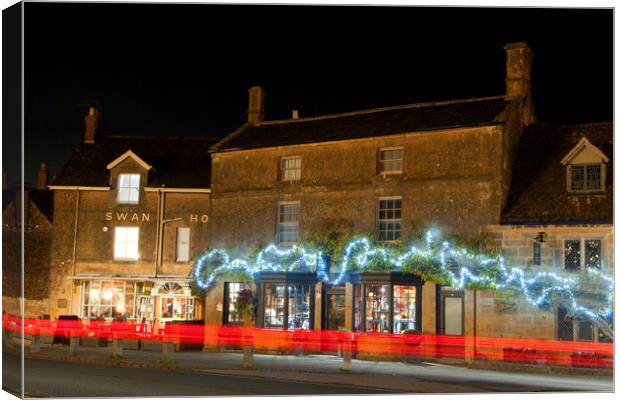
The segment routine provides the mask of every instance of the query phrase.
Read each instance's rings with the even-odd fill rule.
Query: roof
[[[212,152],[238,150],[354,139],[433,130],[486,125],[500,122],[501,114],[512,101],[504,96],[476,99],[416,104],[359,111],[347,113],[278,121],[268,121],[257,124],[246,124],[211,148]]]
[[[530,223],[559,224],[613,223],[613,124],[608,122],[592,124],[556,126],[543,124],[533,124],[524,128],[521,138],[516,163],[513,170],[513,178],[507,202],[502,215],[502,224],[526,224]],[[605,194],[568,194],[566,186],[566,168],[561,162],[584,137],[609,158],[606,181]]]
[[[109,171],[106,167],[112,162],[130,150],[141,159],[154,168],[149,173],[149,180],[145,186],[150,187],[193,188],[210,188],[210,158],[208,150],[218,139],[214,138],[180,137],[108,136],[103,136],[93,144],[83,143],[79,145],[54,179],[53,185],[62,186],[89,186],[96,187],[109,186]]]
[[[28,197],[49,221],[52,222],[53,212],[53,195],[51,191],[44,189],[27,189]],[[9,205],[15,202],[16,195],[20,192],[13,188],[11,189],[3,190],[3,213]]]

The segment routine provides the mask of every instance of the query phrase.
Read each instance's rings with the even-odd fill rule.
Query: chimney
[[[85,143],[94,143],[97,133],[97,129],[99,121],[100,114],[95,105],[89,106],[89,110],[88,114],[85,118],[85,134],[84,139]]]
[[[259,86],[255,86],[249,89],[249,95],[248,118],[248,123],[255,124],[260,123],[264,121],[264,110],[265,94],[263,89]]]
[[[296,108],[295,110],[292,110],[292,119],[296,120],[299,119],[299,112]]]
[[[504,47],[506,54],[506,95],[509,97],[522,97],[522,124],[527,125],[537,121],[531,96],[531,70],[533,53],[525,42],[509,43]]]
[[[45,162],[43,161],[40,163],[40,167],[38,172],[37,189],[40,189],[45,190],[47,185],[48,176]]]

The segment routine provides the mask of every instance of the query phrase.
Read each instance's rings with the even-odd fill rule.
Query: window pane
[[[380,172],[402,172],[403,149],[380,149],[379,164]]]
[[[263,297],[264,307],[264,327],[271,328],[280,328],[284,327],[284,310],[285,296],[284,285],[279,285],[268,283],[264,283],[264,293]]]
[[[288,284],[288,291],[289,298],[288,303],[288,330],[303,329],[310,329],[310,284]]]
[[[402,333],[407,330],[411,330],[416,329],[416,286],[393,285],[394,295],[393,293],[394,300],[394,312],[393,316],[394,320],[393,325],[393,333]]]
[[[583,341],[593,341],[593,327],[591,321],[579,321],[578,328],[578,340]]]
[[[140,181],[140,174],[120,174],[118,180],[118,189],[117,187],[118,194],[117,198],[119,203],[137,203],[139,199]]]
[[[279,209],[278,222],[278,242],[296,242],[298,239],[298,229],[299,207],[299,203],[289,203],[285,204],[280,204]]]
[[[573,191],[581,191],[585,190],[585,170],[583,166],[576,165],[571,167],[571,187]]]
[[[601,269],[601,240],[585,240],[585,263],[586,267],[590,268],[594,268]]]
[[[401,209],[402,199],[387,199],[383,200],[379,200],[378,220],[377,225],[379,240],[397,240],[400,238],[401,228],[401,219],[402,211]]]
[[[115,227],[114,259],[138,259],[139,257],[138,251],[139,235],[139,228],[135,227]]]
[[[301,157],[283,158],[280,163],[280,174],[281,180],[286,181],[295,180],[299,180],[301,175]]]
[[[564,261],[565,269],[580,269],[581,252],[580,245],[580,240],[564,240]]]
[[[380,332],[385,333],[389,332],[389,309],[390,305],[389,300],[389,285],[385,285],[367,284],[365,292],[366,310],[366,332]]]
[[[601,165],[587,165],[586,168],[586,189],[594,191],[601,189]]]
[[[226,317],[224,322],[227,324],[241,324],[243,321],[243,315],[237,312],[236,304],[240,291],[245,288],[245,283],[227,282],[227,293],[225,308],[227,312]]]
[[[177,229],[177,257],[176,262],[184,262],[189,261],[189,240],[190,228],[183,227]]]

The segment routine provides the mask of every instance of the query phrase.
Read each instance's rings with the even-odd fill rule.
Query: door
[[[325,313],[325,317],[323,325],[324,329],[329,330],[341,330],[345,328],[345,292],[343,287],[339,287],[335,288],[326,289]]]

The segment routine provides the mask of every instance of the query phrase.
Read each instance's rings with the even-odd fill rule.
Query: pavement
[[[460,365],[448,365],[431,362],[405,363],[399,362],[369,361],[353,359],[350,371],[342,371],[343,358],[327,355],[310,355],[300,356],[255,354],[253,369],[242,368],[242,354],[238,352],[225,352],[215,353],[196,351],[174,352],[170,361],[163,360],[161,351],[142,351],[125,349],[122,358],[112,358],[111,347],[80,347],[78,354],[71,356],[67,345],[54,344],[33,353],[26,350],[26,359],[41,359],[100,365],[112,365],[120,367],[199,372],[213,375],[247,377],[327,384],[336,384],[387,390],[394,392],[420,392],[416,383],[425,382],[425,393],[474,392],[471,387],[482,387],[487,391],[506,391],[507,386],[515,388],[514,391],[613,391],[613,376],[606,370],[607,376],[583,375],[564,375],[543,369],[528,371],[470,368]],[[19,349],[11,349],[14,354]]]

